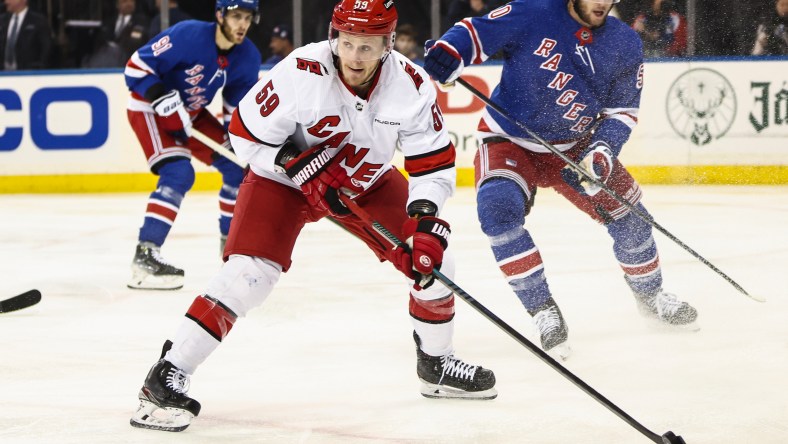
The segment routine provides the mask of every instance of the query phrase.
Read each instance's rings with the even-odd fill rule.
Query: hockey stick
[[[467,303],[483,316],[496,325],[516,341],[525,347],[540,359],[574,384],[583,391],[649,439],[658,444],[685,444],[684,440],[670,431],[660,436],[645,427],[597,391],[567,369],[489,310],[442,273],[436,269],[432,272],[435,278]],[[369,225],[379,234],[384,237],[395,247],[409,249],[408,245],[403,242],[374,219],[354,201],[348,196],[340,194],[340,199],[352,212],[364,222]]]
[[[499,106],[459,76],[455,81],[462,85],[479,99],[505,119],[519,128],[565,162],[585,179],[601,189],[640,218],[662,233],[715,272],[742,293],[752,299],[759,302],[765,302],[765,298],[758,295],[751,295],[742,287],[731,278],[706,259],[659,224],[649,215],[643,212],[612,190],[603,182],[594,177],[550,143],[532,131],[519,121],[511,117]]]
[[[0,313],[6,313],[26,308],[37,304],[41,299],[41,294],[39,290],[33,289],[7,299],[0,302]]]
[[[192,137],[207,146],[214,151],[223,156],[242,168],[246,168],[247,164],[238,159],[234,152],[227,148],[223,145],[218,143],[197,129],[192,128]]]
[[[227,158],[234,163],[244,169],[249,165],[239,160],[235,153],[212,139],[200,131],[192,128],[192,136],[196,139],[210,148],[219,154]],[[345,228],[332,217],[328,217],[329,220],[336,225],[343,229]]]

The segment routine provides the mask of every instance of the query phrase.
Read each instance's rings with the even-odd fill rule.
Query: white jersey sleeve
[[[232,146],[240,159],[248,163],[255,174],[261,174],[265,171],[274,172],[274,159],[279,149],[297,129],[298,90],[293,83],[292,76],[288,74],[287,65],[280,63],[271,70],[254,85],[239,103],[229,129]]]
[[[413,117],[400,133],[399,144],[405,158],[405,169],[409,176],[409,203],[415,200],[426,199],[436,204],[439,210],[453,193],[456,185],[455,148],[448,135],[440,108],[437,103],[437,94],[433,83],[426,72],[420,67],[406,60],[400,55],[395,53],[406,74],[418,88],[418,96],[415,102],[416,106],[412,113]]]

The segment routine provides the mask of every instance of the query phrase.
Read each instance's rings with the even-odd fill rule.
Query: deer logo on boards
[[[726,78],[716,71],[706,68],[695,68],[684,73],[677,78],[669,89],[666,102],[666,110],[669,122],[676,133],[683,138],[691,141],[694,145],[701,146],[706,145],[717,139],[722,138],[732,126],[736,116],[737,102],[734,88]]]

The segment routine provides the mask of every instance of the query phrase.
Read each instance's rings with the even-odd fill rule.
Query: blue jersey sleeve
[[[603,104],[604,108],[600,112],[600,122],[594,132],[593,141],[604,141],[610,146],[615,155],[619,155],[624,145],[629,138],[637,122],[643,82],[644,71],[642,45],[640,39],[632,39],[632,44],[621,54],[619,59],[624,67],[618,75],[613,76],[607,98]]]
[[[125,73],[125,79],[128,89],[144,97],[149,88],[156,84],[163,84],[165,75],[172,70],[185,55],[194,50],[193,43],[187,34],[188,29],[187,22],[180,22],[155,37],[136,51],[127,63]]]
[[[543,5],[541,1],[527,1],[519,0],[505,5],[484,16],[463,19],[447,31],[440,39],[454,46],[462,57],[465,65],[478,64],[483,62],[502,49],[517,44],[519,37],[526,32],[534,19],[538,17]]]

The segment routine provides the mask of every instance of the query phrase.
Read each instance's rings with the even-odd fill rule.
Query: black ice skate
[[[696,322],[698,313],[697,310],[685,302],[681,301],[673,294],[665,292],[660,288],[652,293],[648,294],[638,291],[632,279],[625,275],[625,280],[633,292],[636,302],[638,310],[642,316],[648,319],[657,321],[661,325],[678,328],[679,329],[697,331],[699,327]]]
[[[567,360],[571,352],[568,342],[568,329],[559,308],[551,296],[547,301],[535,310],[529,312],[533,318],[535,325],[540,337],[542,349],[555,359]]]
[[[135,427],[164,431],[177,432],[184,430],[189,426],[193,418],[198,415],[201,407],[199,402],[187,396],[189,381],[188,375],[163,358],[171,343],[168,340],[162,353],[162,358],[150,370],[138,395],[141,405],[130,420],[130,424]]]
[[[652,295],[634,294],[640,314],[647,318],[658,320],[662,324],[688,330],[699,330],[699,326],[696,322],[698,314],[696,309],[687,303],[679,300],[674,294],[665,292],[660,289],[656,294]]]
[[[422,395],[429,398],[474,399],[485,400],[497,397],[494,373],[488,369],[466,363],[452,354],[441,356],[429,356],[420,349],[421,340],[414,331],[414,338],[416,342],[417,358],[417,374],[423,384],[421,390]]]
[[[184,279],[184,271],[169,264],[160,256],[159,247],[149,242],[142,242],[137,245],[135,255],[131,266],[133,275],[131,281],[126,285],[130,288],[135,289],[166,290],[175,290],[183,287]]]

